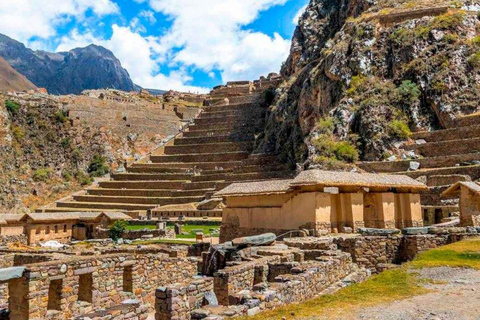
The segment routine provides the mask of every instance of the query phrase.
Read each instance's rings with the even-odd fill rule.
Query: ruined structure
[[[295,179],[289,180],[234,184],[215,194],[224,198],[227,206],[224,210],[221,231],[221,241],[227,241],[237,237],[259,234],[265,232],[273,232],[278,235],[286,234],[290,231],[305,229],[313,235],[319,235],[324,233],[355,232],[361,227],[376,228],[392,228],[415,227],[423,225],[419,192],[428,188],[423,184],[405,176],[399,176],[310,170],[301,172]]]
[[[278,83],[279,77],[272,74],[267,78],[252,82],[233,82],[213,90],[200,115],[179,133],[167,140],[165,144],[144,158],[129,165],[124,172],[113,172],[110,181],[101,181],[98,185],[75,194],[70,198],[62,199],[53,206],[49,206],[38,210],[46,212],[77,211],[96,211],[115,210],[145,212],[151,209],[153,218],[186,216],[216,218],[221,218],[221,209],[205,206],[197,207],[198,203],[210,198],[213,193],[236,181],[249,181],[290,177],[292,173],[286,165],[280,163],[274,155],[252,154],[255,133],[263,128],[263,122],[267,106],[263,94],[265,90]]]
[[[114,222],[119,220],[126,221],[131,220],[131,217],[121,212],[64,212],[62,213],[39,213],[17,214],[4,214],[0,215],[0,243],[5,244],[19,242],[32,245],[51,240],[67,243],[73,240],[97,239],[108,238],[108,227]]]
[[[471,226],[476,227],[480,227],[480,187],[478,183],[472,182],[457,182],[442,193],[443,198],[444,197],[454,196],[459,197],[460,221],[460,225],[464,227]]]

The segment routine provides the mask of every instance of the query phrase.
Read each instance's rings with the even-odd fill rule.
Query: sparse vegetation
[[[51,173],[51,169],[49,168],[42,168],[34,171],[33,176],[34,181],[39,182],[46,182],[50,179]]]
[[[128,223],[125,221],[121,220],[117,220],[110,226],[109,231],[109,236],[115,241],[121,238],[123,234],[127,227]]]
[[[25,137],[25,131],[19,126],[13,125],[11,130],[12,132],[13,137],[18,141],[22,141]]]
[[[394,120],[390,122],[389,122],[387,127],[388,129],[389,134],[393,137],[401,140],[405,140],[409,138],[410,137],[412,133],[407,123],[401,120]]]
[[[471,67],[476,69],[480,68],[480,52],[476,52],[478,53],[473,54],[468,58],[468,62]]]
[[[11,100],[6,100],[5,103],[6,108],[9,113],[13,116],[17,115],[20,109],[20,107],[19,103],[16,102]]]
[[[107,174],[109,172],[109,168],[106,163],[106,158],[99,155],[95,155],[89,165],[87,170],[91,178],[92,177],[100,177]]]
[[[68,112],[64,110],[58,110],[54,115],[54,117],[57,123],[65,123],[68,119]]]

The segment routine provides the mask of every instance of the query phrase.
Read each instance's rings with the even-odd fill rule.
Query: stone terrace
[[[459,181],[479,180],[480,176],[480,114],[457,118],[449,129],[427,132],[414,133],[412,139],[416,142],[407,144],[401,147],[406,150],[413,151],[422,157],[418,159],[387,162],[366,162],[358,164],[361,168],[369,172],[383,172],[404,174],[414,178],[420,178],[429,186],[430,190],[422,195],[422,203],[424,211],[424,219],[428,224],[441,223],[442,219],[450,216],[452,212],[458,212],[458,199],[441,199],[440,194],[453,184]],[[420,163],[419,170],[410,169],[411,161]]]
[[[235,82],[214,89],[202,112],[194,121],[185,132],[181,133],[163,147],[152,153],[147,160],[137,162],[127,167],[126,172],[111,174],[111,181],[101,181],[98,186],[89,188],[70,197],[57,202],[55,206],[39,209],[46,212],[75,211],[119,210],[128,211],[144,211],[156,208],[157,215],[170,216],[180,215],[217,218],[221,217],[221,210],[214,209],[198,211],[195,206],[185,206],[185,204],[194,204],[210,198],[213,193],[236,181],[249,181],[290,177],[291,173],[285,165],[279,163],[275,156],[252,154],[255,129],[263,128],[262,119],[266,109],[262,104],[262,92],[275,81],[266,79],[255,82]]]

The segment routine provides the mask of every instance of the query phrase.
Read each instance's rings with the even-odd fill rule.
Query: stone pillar
[[[460,199],[460,223],[462,227],[471,226],[476,226],[474,227],[480,226],[480,197],[470,192],[468,188],[464,186],[461,186]]]
[[[398,223],[398,228],[409,227],[419,227],[423,226],[422,207],[421,208],[420,195],[418,194],[413,194],[410,193],[406,194],[398,194],[398,201],[401,205],[400,206],[401,212],[397,213],[397,216],[402,218],[402,221]]]
[[[332,207],[332,195],[328,193],[316,193],[316,197],[315,202],[316,202],[315,217],[315,225],[317,231],[324,231],[331,232],[332,226],[332,210],[335,210]]]
[[[8,281],[9,299],[8,299],[10,314],[10,319],[21,320],[27,320],[31,318],[40,318],[39,308],[33,308],[36,309],[36,313],[30,315],[29,286],[29,280],[24,277],[19,278]]]
[[[358,227],[364,227],[363,208],[363,194],[359,193],[340,193],[340,207],[341,205],[340,213],[341,215],[339,221],[340,231],[345,232],[344,227],[351,227],[355,232]]]
[[[384,228],[391,229],[395,228],[395,197],[393,193],[375,193],[376,203],[376,208],[378,215],[379,220],[378,225],[379,228]]]

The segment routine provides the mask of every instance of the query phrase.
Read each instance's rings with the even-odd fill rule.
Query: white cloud
[[[146,20],[151,24],[155,24],[157,20],[156,19],[154,15],[154,12],[150,10],[142,10],[139,14],[138,16],[145,19]]]
[[[290,42],[277,34],[272,37],[262,33],[242,30],[243,27],[256,20],[260,12],[273,6],[285,4],[288,0],[204,0],[200,1],[182,0],[150,0],[149,3],[153,10],[169,16],[173,19],[173,24],[170,30],[161,40],[161,45],[171,51],[175,48],[179,51],[173,54],[172,61],[177,64],[199,68],[206,72],[216,69],[220,70],[223,81],[232,80],[254,79],[273,71],[278,71],[282,62],[287,58]]]
[[[306,9],[308,5],[306,5],[304,6],[298,10],[293,19],[292,22],[295,25],[297,25],[301,16],[302,16]]]
[[[2,0],[0,3],[0,33],[3,33],[21,42],[27,42],[30,38],[35,37],[46,39],[55,35],[57,27],[69,21],[73,18],[80,20],[84,18],[86,11],[91,10],[96,16],[101,16],[119,13],[119,8],[115,3],[109,0],[50,0],[46,1],[32,0]]]

